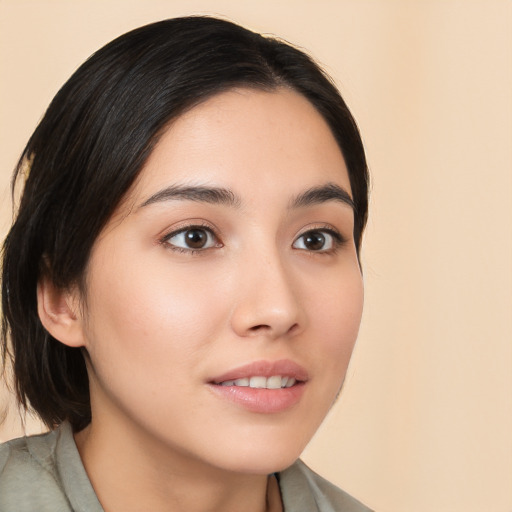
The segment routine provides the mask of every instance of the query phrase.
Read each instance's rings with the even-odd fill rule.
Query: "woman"
[[[305,54],[283,42],[261,36],[226,21],[202,16],[162,21],[133,31],[105,46],[83,64],[57,94],[22,155],[14,179],[26,179],[17,217],[4,245],[3,270],[4,352],[10,337],[17,394],[21,404],[34,409],[51,430],[50,434],[7,442],[0,451],[0,511],[52,510],[251,511],[369,510],[324,480],[297,460],[339,393],[358,331],[363,298],[359,251],[367,213],[367,167],[356,123],[332,83]]]

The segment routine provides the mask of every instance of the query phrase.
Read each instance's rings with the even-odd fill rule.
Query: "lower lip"
[[[219,396],[238,405],[251,412],[269,414],[283,412],[297,404],[300,400],[305,389],[305,382],[300,382],[289,388],[272,389],[260,388],[254,388],[239,386],[225,386],[213,384],[209,385],[213,392]]]

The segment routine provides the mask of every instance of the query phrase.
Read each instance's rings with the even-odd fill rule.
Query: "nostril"
[[[257,334],[259,333],[263,333],[267,331],[269,332],[273,331],[272,327],[270,325],[264,324],[259,324],[249,328],[249,332]],[[290,334],[296,331],[299,327],[298,323],[294,323],[284,334]]]
[[[270,326],[265,324],[261,324],[251,327],[249,330],[252,332],[256,332],[262,330],[269,330],[270,328]]]
[[[299,325],[300,324],[296,323],[292,325],[288,331],[288,334],[294,333],[296,331],[300,329]]]

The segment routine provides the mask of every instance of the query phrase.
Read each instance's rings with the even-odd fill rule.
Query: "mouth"
[[[221,375],[211,379],[211,383],[216,385],[246,387],[261,389],[263,388],[272,389],[288,388],[293,386],[299,382],[306,382],[309,378],[308,374],[305,368],[294,362],[288,359],[273,361],[267,361],[263,360],[254,362],[232,369]]]
[[[259,361],[233,369],[222,375],[215,378],[208,382],[210,388],[217,396],[251,412],[264,413],[275,413],[282,412],[292,407],[300,401],[309,378],[307,372],[304,368],[290,360],[281,360],[276,362],[264,361]]]
[[[228,386],[247,387],[255,389],[274,389],[289,388],[296,384],[297,380],[293,377],[275,375],[270,377],[260,376],[254,376],[241,378],[234,380],[227,380],[216,384],[223,386]]]

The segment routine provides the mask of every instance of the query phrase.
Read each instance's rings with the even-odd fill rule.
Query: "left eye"
[[[187,250],[196,250],[207,249],[218,245],[216,238],[212,232],[208,229],[200,227],[188,227],[188,228],[172,233],[165,238],[166,243],[175,248]]]
[[[296,249],[319,252],[333,250],[339,242],[339,240],[335,234],[325,230],[312,230],[303,234],[296,239],[292,246]]]

